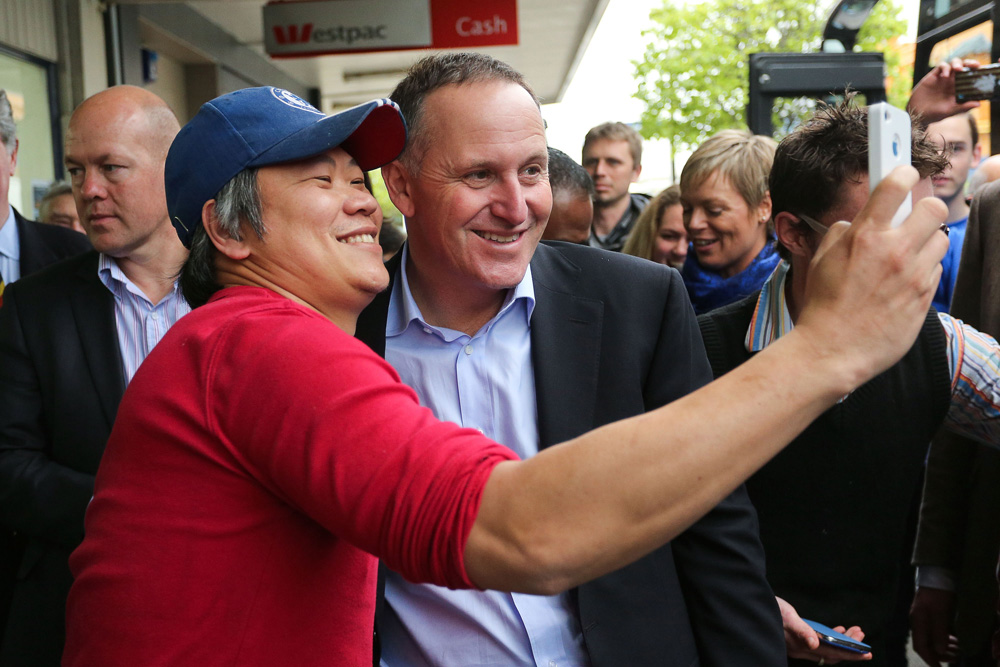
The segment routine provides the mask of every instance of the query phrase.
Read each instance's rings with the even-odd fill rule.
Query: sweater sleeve
[[[489,475],[497,464],[517,456],[473,430],[436,420],[428,409],[420,407],[414,392],[400,382],[394,370],[361,343],[320,317],[296,308],[286,307],[239,318],[221,337],[212,356],[204,400],[209,426],[247,471],[270,490],[339,537],[375,555],[409,579],[457,588],[473,587],[464,570],[463,552]]]

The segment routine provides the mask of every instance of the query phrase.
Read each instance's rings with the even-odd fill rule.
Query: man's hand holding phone
[[[802,619],[793,606],[780,597],[776,597],[781,614],[787,652],[789,657],[815,661],[822,665],[829,665],[844,661],[870,661],[873,655],[869,652],[861,652],[837,647],[821,641],[820,635],[809,623]],[[844,635],[849,640],[860,644],[865,632],[856,626],[846,629],[842,626],[838,626],[831,631]]]
[[[955,59],[949,62],[939,64],[920,80],[914,88],[906,108],[911,114],[919,114],[924,124],[929,124],[978,107],[980,102],[973,100],[960,103],[956,101],[955,77],[958,72],[979,69],[981,64],[973,60]]]

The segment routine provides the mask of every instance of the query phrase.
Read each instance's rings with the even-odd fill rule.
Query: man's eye
[[[318,175],[313,177],[314,179],[325,183],[329,183],[332,182],[330,177],[327,175]]]

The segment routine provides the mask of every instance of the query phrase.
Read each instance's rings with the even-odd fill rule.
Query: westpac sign
[[[431,44],[430,18],[427,0],[318,0],[306,2],[278,2],[265,5],[263,9],[266,51],[273,56],[301,56],[327,53],[425,47]]]
[[[471,2],[464,0],[308,0],[289,2],[271,2],[263,7],[265,47],[268,54],[275,57],[303,57],[323,54],[429,48],[454,48],[518,44],[516,0],[478,0]]]

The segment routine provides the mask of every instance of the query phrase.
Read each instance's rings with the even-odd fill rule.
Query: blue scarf
[[[723,278],[717,273],[702,267],[698,261],[694,249],[690,249],[681,272],[683,279],[696,314],[701,314],[740,300],[758,291],[773,271],[780,261],[774,239],[769,239],[766,245],[749,266],[741,272],[729,278]]]

